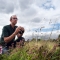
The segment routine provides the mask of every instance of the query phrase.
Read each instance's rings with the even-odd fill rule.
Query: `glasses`
[[[19,19],[16,18],[12,18],[17,20]]]

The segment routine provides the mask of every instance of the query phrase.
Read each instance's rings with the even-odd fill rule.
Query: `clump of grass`
[[[46,59],[47,60],[60,60],[60,49],[58,49],[53,52],[51,51],[47,54]]]

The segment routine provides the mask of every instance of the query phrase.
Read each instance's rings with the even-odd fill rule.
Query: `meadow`
[[[23,47],[22,47],[18,45],[17,46],[15,49],[12,48],[5,54],[0,55],[0,60],[60,60],[60,46],[58,46],[58,42],[56,41],[49,40],[45,40],[35,41],[35,38],[34,40],[28,41],[25,42]]]

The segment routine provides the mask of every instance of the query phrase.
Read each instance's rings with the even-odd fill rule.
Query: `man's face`
[[[12,18],[11,22],[14,26],[15,25],[17,24],[17,20],[18,20],[16,15],[13,15]]]

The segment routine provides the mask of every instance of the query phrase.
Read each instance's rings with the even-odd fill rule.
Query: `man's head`
[[[12,15],[10,18],[10,20],[11,24],[16,25],[18,19],[16,15]]]

